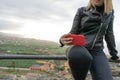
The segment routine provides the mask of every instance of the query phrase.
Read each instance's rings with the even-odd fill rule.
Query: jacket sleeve
[[[74,18],[71,30],[70,31],[71,34],[78,34],[79,32],[81,20],[81,17],[83,10],[84,7],[80,7],[82,8],[78,8],[77,12]]]
[[[78,9],[73,20],[72,28],[71,29],[69,33],[74,34],[78,34],[79,32],[78,33],[80,26],[80,18],[84,7],[80,7],[82,8],[78,8]],[[62,43],[59,39],[59,43],[62,45],[59,47],[63,47],[65,45],[63,44]]]
[[[118,55],[117,57],[118,51],[116,49],[115,39],[113,29],[113,25],[114,17],[114,13],[113,16],[112,16],[108,25],[108,28],[105,35],[105,40],[107,44],[108,50],[111,56],[113,56],[110,58],[114,60],[118,59]]]

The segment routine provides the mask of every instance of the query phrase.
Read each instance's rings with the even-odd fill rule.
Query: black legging
[[[112,77],[111,71],[109,66],[108,61],[103,51],[104,50],[87,50],[85,47],[73,46],[68,50],[67,51],[67,56],[70,68],[74,79],[77,80],[85,80],[86,77],[89,70],[90,70],[93,80],[113,80]]]

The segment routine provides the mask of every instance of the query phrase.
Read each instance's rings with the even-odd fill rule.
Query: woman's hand
[[[62,44],[70,46],[73,40],[73,38],[69,37],[67,37],[70,33],[66,34],[65,34],[61,36],[60,40]]]
[[[111,62],[116,62],[120,63],[120,57],[118,55],[117,58],[114,58],[112,57],[108,60]]]

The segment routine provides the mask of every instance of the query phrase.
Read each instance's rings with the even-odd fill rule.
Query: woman
[[[70,34],[79,34],[84,35],[86,44],[84,47],[80,46],[75,46],[75,45],[69,48],[71,49],[67,50],[67,56],[70,68],[73,76],[75,80],[85,80],[87,74],[89,70],[90,70],[93,80],[113,80],[111,72],[108,61],[103,50],[104,46],[103,42],[103,38],[105,38],[106,43],[109,50],[110,55],[112,60],[116,60],[120,58],[117,56],[118,52],[115,47],[115,42],[113,30],[114,10],[113,12],[112,1],[113,0],[90,0],[87,6],[88,7],[85,7],[79,8],[76,14],[74,19],[72,28],[70,32],[70,33],[62,35],[60,39],[60,42],[62,46],[67,45],[71,46],[70,42],[71,43],[73,39],[74,38],[69,37],[65,37],[68,36]]]

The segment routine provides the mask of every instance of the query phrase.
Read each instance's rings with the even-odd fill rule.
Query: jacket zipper
[[[91,49],[93,49],[94,46],[98,36],[101,30],[103,23],[101,23],[100,28],[98,32],[99,33],[97,33],[92,45]]]

